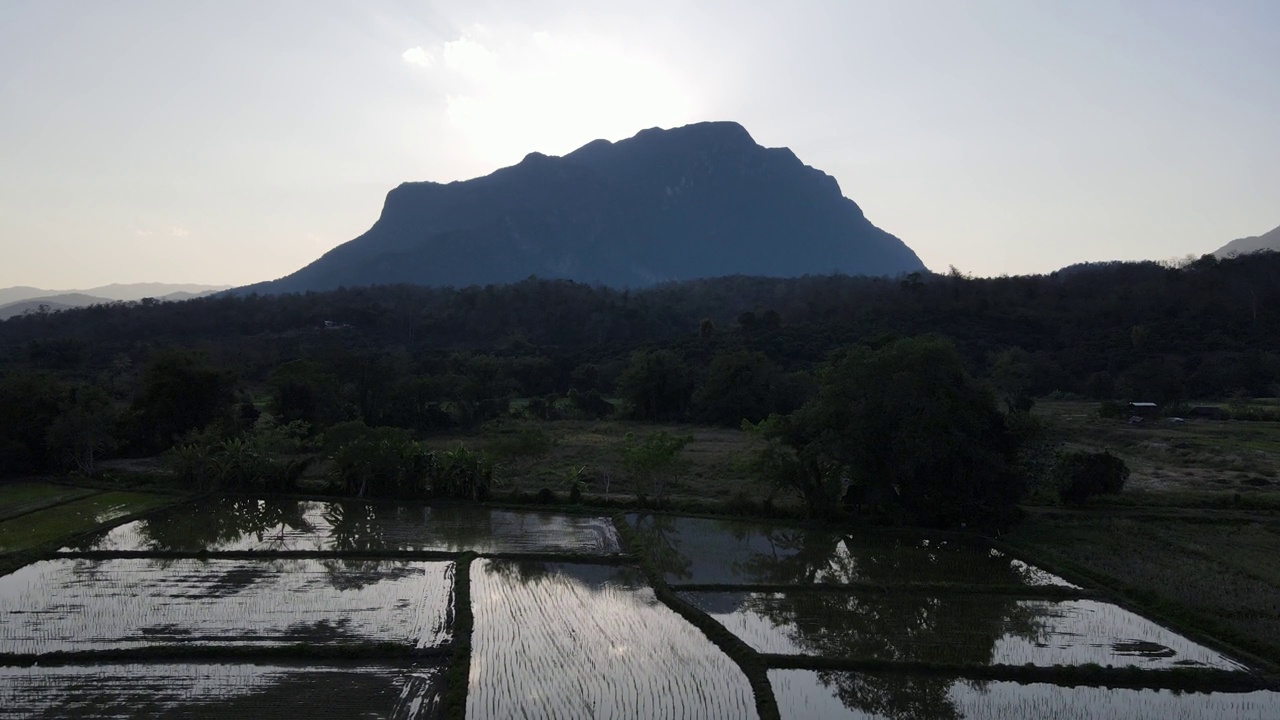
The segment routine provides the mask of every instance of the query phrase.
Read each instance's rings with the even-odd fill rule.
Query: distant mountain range
[[[1260,236],[1247,237],[1234,240],[1215,251],[1214,256],[1225,257],[1235,254],[1246,254],[1263,250],[1270,250],[1280,252],[1280,226]]]
[[[636,288],[665,281],[740,274],[781,277],[829,273],[896,275],[925,269],[919,258],[902,241],[872,224],[832,177],[801,162],[789,149],[760,147],[738,123],[714,121],[667,130],[653,128],[616,143],[598,139],[560,158],[532,152],[521,163],[475,179],[445,184],[422,182],[402,184],[388,194],[381,216],[370,230],[287,277],[242,288],[236,292],[282,293],[390,283],[448,286],[514,282],[533,275]]]
[[[51,290],[25,286],[0,288],[0,320],[30,312],[39,312],[43,308],[51,311],[121,301],[141,300],[148,297],[166,301],[177,301],[208,295],[227,289],[231,286],[152,283],[114,284],[83,290]]]

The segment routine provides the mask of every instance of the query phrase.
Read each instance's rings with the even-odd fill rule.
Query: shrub
[[[493,465],[484,454],[469,450],[461,445],[456,448],[437,453],[431,480],[431,493],[433,497],[479,501],[484,501],[489,497],[493,473]]]
[[[505,433],[497,435],[488,443],[487,450],[497,461],[511,461],[521,459],[538,459],[548,454],[555,445],[555,439],[548,433],[539,427],[524,427],[513,433]]]
[[[568,399],[573,410],[580,415],[588,419],[600,419],[613,413],[614,407],[595,390],[591,389],[581,393],[575,389],[570,389]]]
[[[1129,410],[1125,404],[1112,400],[1108,400],[1100,403],[1098,410],[1099,417],[1108,419],[1126,417],[1130,414]]]
[[[1093,496],[1120,493],[1131,471],[1122,459],[1107,452],[1096,453],[1079,451],[1067,451],[1059,454],[1053,469],[1053,476],[1058,488],[1059,496],[1065,504],[1080,505]]]

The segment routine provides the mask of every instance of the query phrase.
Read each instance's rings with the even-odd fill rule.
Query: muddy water
[[[992,549],[984,543],[949,539],[943,540],[897,534],[844,534],[825,529],[813,529],[740,521],[630,514],[626,519],[641,538],[652,560],[663,570],[668,583],[742,584],[885,583],[915,582],[1023,586],[1052,585],[1071,587],[1065,580]]]
[[[53,560],[38,562],[0,579],[0,652],[25,653],[140,648],[159,645],[280,645],[298,643],[325,645],[395,642],[420,647],[436,647],[449,639],[454,565],[446,562],[370,562],[303,560],[248,561],[230,560]]]
[[[755,717],[754,700],[746,677],[731,660],[695,628],[655,599],[651,590],[637,583],[634,571],[586,566],[481,561],[472,565],[472,593],[475,623],[467,712],[469,718],[645,718],[721,718],[734,720]]]
[[[609,517],[585,517],[533,511],[511,511],[471,506],[438,507],[341,501],[318,502],[281,499],[222,498],[209,501],[122,526],[80,542],[66,550],[143,551],[329,551],[426,550],[492,552],[548,552],[609,554],[618,552],[618,538]]]
[[[1010,720],[1275,720],[1280,717],[1280,693],[1265,691],[1241,693],[1176,693],[1165,690],[1135,690],[1079,686],[1067,687],[1039,683],[975,682],[947,678],[794,670],[772,670],[768,673],[783,720],[895,720],[903,718]]]
[[[1241,667],[1232,660],[1117,606],[1092,600],[1070,601],[1029,600],[998,596],[956,595],[941,597],[914,594],[817,592],[769,593],[687,593],[682,594],[760,652],[890,661],[980,665],[1001,664],[1042,666],[1095,664],[1146,668],[1207,667],[1236,670]]]

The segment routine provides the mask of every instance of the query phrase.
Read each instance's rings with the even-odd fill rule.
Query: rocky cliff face
[[[290,292],[387,283],[460,286],[518,281],[533,275],[634,288],[664,281],[739,274],[781,276],[839,272],[850,274],[892,275],[924,269],[919,259],[902,241],[872,225],[853,201],[843,197],[835,179],[801,162],[789,149],[760,147],[738,124],[717,121],[668,130],[650,129],[617,143],[596,140],[561,158],[532,153],[519,164],[463,183],[406,183],[389,192],[381,217],[367,233],[340,246],[290,276],[241,289],[247,292]]]

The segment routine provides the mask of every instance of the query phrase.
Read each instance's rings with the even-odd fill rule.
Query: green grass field
[[[459,445],[490,452],[496,461],[495,480],[501,491],[535,492],[544,487],[559,493],[568,492],[574,472],[585,484],[585,493],[601,497],[630,496],[635,490],[622,468],[621,449],[628,432],[640,436],[663,431],[676,435],[691,435],[693,440],[682,453],[687,465],[676,479],[670,495],[674,498],[725,500],[740,492],[758,498],[770,494],[769,486],[752,478],[744,466],[753,453],[752,436],[738,429],[688,425],[643,423],[624,421],[552,421],[504,420],[477,431],[434,437],[429,444],[441,450]],[[522,453],[518,439],[522,434],[541,433],[547,442],[544,452]]]
[[[85,496],[94,492],[93,490],[74,486],[45,483],[23,482],[19,483],[0,485],[0,520],[10,518],[72,499]]]
[[[1130,491],[1265,494],[1274,493],[1280,497],[1280,423],[1196,420],[1179,423],[1157,420],[1131,426],[1122,420],[1099,418],[1097,402],[1037,402],[1034,412],[1046,422],[1053,437],[1072,447],[1111,451],[1124,459],[1133,472],[1127,487]]]
[[[1015,548],[1055,566],[1075,572],[1180,625],[1188,626],[1280,665],[1280,522],[1240,516],[1182,513],[1165,516],[1118,514],[1100,510],[1089,513],[1035,513],[1003,540]]]
[[[40,546],[65,537],[89,530],[115,519],[173,502],[174,498],[170,496],[126,492],[107,492],[0,522],[0,552],[12,552]]]

